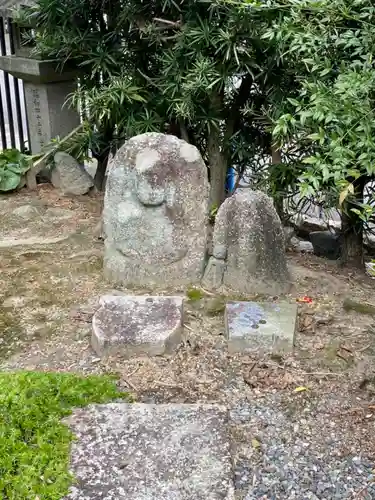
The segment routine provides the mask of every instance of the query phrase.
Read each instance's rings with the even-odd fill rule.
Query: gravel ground
[[[375,452],[374,417],[365,407],[361,416],[365,430],[363,438],[372,442],[368,443],[373,452],[366,452],[362,442],[358,442],[358,434],[350,434],[351,426],[358,428],[358,420],[344,410],[334,417],[330,414],[332,394],[328,400],[321,397],[311,397],[307,394],[295,393],[298,408],[290,408],[291,395],[276,393],[253,400],[240,400],[230,411],[234,446],[234,464],[236,499],[247,500],[260,499],[269,500],[286,499],[290,500],[319,499],[357,499],[370,500],[375,498],[375,464],[373,458]],[[337,412],[338,399],[335,399],[334,406]],[[348,406],[345,399],[342,404]],[[354,442],[349,438],[353,436]]]

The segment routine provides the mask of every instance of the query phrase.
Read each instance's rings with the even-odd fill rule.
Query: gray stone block
[[[41,217],[42,213],[42,212],[41,208],[30,204],[31,205],[23,205],[18,207],[12,211],[12,214],[19,218],[26,219]]]
[[[218,289],[223,284],[223,280],[224,274],[226,267],[226,262],[223,260],[214,257],[210,257],[204,275],[202,282],[203,286],[209,289]]]
[[[77,439],[72,445],[71,469],[78,482],[71,488],[65,500],[219,500],[233,500],[230,451],[226,426],[227,422],[227,413],[225,408],[215,405],[157,405],[113,403],[105,405],[93,405],[87,408],[77,409],[67,421]]]
[[[51,173],[51,181],[54,187],[60,189],[64,194],[77,195],[82,195],[87,193],[93,186],[93,180],[82,166],[70,155],[64,152],[57,152],[54,157],[54,166]]]
[[[230,353],[243,352],[250,352],[262,354],[269,352],[287,352],[293,350],[295,336],[297,313],[297,304],[282,302],[275,303],[237,302],[229,302],[226,306],[225,315],[226,333],[228,340],[228,348]]]
[[[300,239],[296,237],[292,237],[290,243],[290,245],[294,251],[298,252],[311,253],[314,251],[312,243],[310,241],[300,240]]]
[[[225,244],[219,245],[221,244],[217,244],[213,249],[213,257],[223,260],[226,259],[227,255],[227,248]]]
[[[78,73],[76,68],[68,68],[63,72],[59,71],[57,62],[54,62],[50,60],[42,60],[32,57],[24,57],[16,55],[4,55],[0,57],[0,69],[11,74],[15,77],[26,81],[38,84],[43,83],[59,83],[69,81],[73,82],[76,78]]]
[[[315,255],[322,257],[325,257],[331,260],[337,260],[340,256],[341,251],[339,235],[335,234],[330,231],[315,231],[310,233],[310,238],[313,248]]]
[[[315,216],[311,216],[305,214],[296,216],[294,219],[294,223],[297,234],[302,237],[308,237],[311,232],[321,231],[325,231],[328,227],[336,231],[339,231],[341,227],[341,217],[337,220],[333,220],[329,218],[320,218]]]
[[[128,357],[145,354],[152,356],[171,352],[180,344],[183,330],[182,320],[183,310],[183,297],[124,296],[107,295],[100,298],[100,307],[93,317],[92,347],[99,356],[118,354]]]
[[[285,226],[283,227],[285,243],[286,247],[288,247],[291,240],[294,236],[295,235],[294,228],[290,226]]]

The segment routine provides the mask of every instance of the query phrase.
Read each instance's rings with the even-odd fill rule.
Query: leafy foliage
[[[0,497],[12,500],[28,500],[38,498],[45,500],[58,500],[66,494],[73,479],[68,471],[69,449],[72,435],[68,428],[60,420],[71,413],[71,408],[92,403],[101,403],[124,396],[117,391],[115,383],[110,377],[92,376],[85,378],[70,374],[55,373],[17,372],[17,373],[0,373]]]
[[[32,166],[32,158],[16,149],[8,149],[0,152],[0,191],[4,192],[14,190],[19,186],[21,178]]]
[[[79,1],[38,0],[34,6],[23,10],[22,21],[35,27],[36,51],[44,57],[56,59],[61,65],[74,64],[82,70],[79,89],[70,102],[85,108],[87,117],[86,140],[81,135],[80,140],[100,158],[106,150],[115,149],[129,136],[148,131],[158,131],[172,133],[196,145],[208,165],[211,181],[211,205],[220,205],[224,197],[224,185],[227,168],[233,166],[242,174],[254,157],[268,155],[271,144],[270,123],[263,122],[264,110],[290,86],[294,86],[292,75],[284,71],[275,52],[276,42],[262,38],[263,31],[278,14],[271,9],[244,8],[241,4],[219,0],[212,2],[205,0],[182,2],[167,0],[151,2],[86,0]]]
[[[301,192],[306,195],[313,195],[320,192],[336,193],[336,205],[341,207],[360,232],[363,225],[371,220],[374,214],[372,193],[368,193],[369,203],[364,201],[364,186],[375,177],[375,71],[372,53],[375,41],[375,9],[371,0],[305,0],[301,2],[286,1],[279,5],[281,16],[265,33],[264,38],[277,40],[281,58],[285,64],[293,65],[295,73],[300,75],[300,87],[297,97],[288,99],[273,131],[274,140],[281,144],[296,142],[305,147],[308,153],[304,159],[304,170],[299,176]]]
[[[213,0],[164,1],[145,2],[137,0],[38,0],[34,5],[21,11],[22,22],[35,27],[35,51],[41,56],[57,60],[60,67],[75,65],[81,69],[80,86],[70,101],[84,111],[87,122],[79,136],[80,154],[89,149],[105,167],[107,156],[132,135],[148,131],[170,132],[197,146],[208,166],[211,184],[211,208],[219,207],[225,196],[224,187],[227,168],[233,167],[255,187],[268,190],[278,204],[286,198],[293,200],[297,191],[308,197],[318,197],[324,206],[341,205],[348,225],[360,234],[363,226],[373,219],[373,197],[364,200],[364,186],[374,177],[374,66],[372,54],[375,40],[374,9],[371,0]]]

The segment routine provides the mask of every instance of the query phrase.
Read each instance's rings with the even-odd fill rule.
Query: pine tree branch
[[[176,21],[172,21],[164,19],[158,18],[153,18],[153,22],[154,21],[162,25],[164,25],[165,28],[170,27],[176,28],[180,28],[182,27],[182,23],[181,20]]]

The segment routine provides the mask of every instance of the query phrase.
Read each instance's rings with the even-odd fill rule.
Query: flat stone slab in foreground
[[[119,354],[128,357],[145,354],[150,355],[160,355],[171,352],[181,342],[182,329],[183,297],[123,296],[108,296],[100,297],[100,307],[93,317],[92,347],[99,356]]]
[[[226,332],[228,340],[228,350],[233,353],[240,352],[252,352],[256,353],[275,352],[282,352],[291,351],[294,345],[297,313],[297,305],[285,302],[274,303],[240,302],[227,302],[225,314]]]
[[[225,408],[214,405],[158,405],[113,403],[102,405],[94,405],[74,411],[68,422],[77,439],[72,445],[71,462],[71,469],[77,480],[65,500],[232,500],[231,465],[227,432],[227,413]]]

